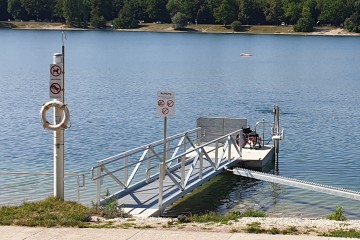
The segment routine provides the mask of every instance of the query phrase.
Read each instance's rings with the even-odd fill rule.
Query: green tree
[[[166,6],[167,9],[170,15],[170,16],[174,16],[177,12],[180,12],[186,15],[189,20],[194,21],[197,19],[199,10],[200,10],[201,0],[169,0]]]
[[[208,0],[203,0],[201,3],[197,12],[196,21],[198,23],[206,24],[215,23],[215,19],[213,15],[211,7]]]
[[[188,20],[186,15],[180,12],[176,13],[172,18],[172,21],[174,29],[177,30],[185,28],[187,26],[187,22]]]
[[[169,14],[166,8],[167,0],[147,0],[147,8],[146,10],[150,19],[150,20],[155,21],[169,22],[170,18]]]
[[[105,28],[106,26],[106,21],[104,17],[100,14],[102,1],[98,0],[92,0],[91,5],[90,21],[90,25],[94,27],[95,28]]]
[[[8,0],[8,4],[7,9],[8,13],[15,19],[29,20],[26,12],[24,8],[22,7],[21,2],[20,0]]]
[[[254,1],[250,0],[239,0],[239,18],[242,22],[247,24],[248,25],[252,17],[252,16],[254,9]]]
[[[350,17],[346,19],[344,24],[346,29],[351,32],[353,32],[360,33],[360,17],[359,13],[355,12]]]
[[[47,19],[51,19],[53,15],[53,10],[55,5],[55,1],[53,0],[21,0],[21,5],[27,12],[29,17],[38,21],[40,20]]]
[[[8,1],[6,0],[0,0],[0,21],[8,20],[10,17],[9,13],[7,11]]]
[[[233,31],[238,32],[242,31],[243,29],[243,27],[240,21],[235,21],[231,24]]]
[[[121,9],[123,8],[124,4],[124,0],[112,0],[112,15],[111,19],[113,19],[117,18]]]
[[[282,20],[284,15],[283,6],[281,0],[267,0],[265,11],[266,21],[272,24],[276,24],[278,25]]]
[[[343,23],[347,17],[351,15],[352,9],[351,11],[352,6],[353,5],[349,4],[349,1],[339,0],[318,0],[317,3],[317,8],[320,10],[320,14],[318,20],[322,23],[326,23],[330,24],[339,25]]]
[[[237,19],[238,13],[238,7],[234,1],[230,0],[223,0],[220,5],[220,6],[215,9],[214,10],[214,16],[217,22],[224,24],[225,27],[228,23],[232,22]]]
[[[63,13],[64,7],[63,5],[64,1],[62,0],[56,0],[55,3],[53,13],[53,18],[51,18],[57,21],[63,21],[65,20],[64,15],[64,11]]]
[[[300,19],[304,2],[303,1],[293,0],[284,0],[283,3],[284,12],[284,16],[287,20],[287,22],[292,24],[297,22]]]
[[[87,23],[89,19],[90,5],[90,3],[86,0],[64,0],[63,5],[63,9],[64,19],[65,17],[67,25],[87,27]]]
[[[127,0],[129,1],[126,1],[124,7],[120,10],[119,17],[114,20],[114,24],[115,28],[122,28],[126,29],[137,28],[138,26],[138,20],[135,12],[134,5],[132,5],[131,0]]]
[[[310,9],[306,7],[304,7],[302,14],[302,16],[294,26],[294,31],[299,32],[312,32],[313,30],[314,23],[312,18]]]
[[[111,0],[101,0],[100,2],[99,11],[99,15],[104,17],[105,19],[105,20],[109,21],[113,19],[112,12],[113,5],[113,1]]]
[[[347,30],[351,32],[353,32],[360,33],[360,0],[356,0],[358,1],[354,1],[353,6],[354,11],[349,18],[346,19],[344,25]]]

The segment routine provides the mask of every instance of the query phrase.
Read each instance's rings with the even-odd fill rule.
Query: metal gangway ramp
[[[235,164],[242,158],[242,148],[237,145],[236,140],[236,136],[242,136],[242,128],[239,129],[204,143],[202,141],[205,136],[202,128],[196,128],[189,131],[178,134],[167,138],[166,143],[166,156],[169,156],[165,163],[165,168],[163,168],[164,144],[163,140],[157,141],[111,157],[97,162],[97,165],[92,168],[92,180],[96,181],[97,188],[96,195],[96,202],[101,205],[108,199],[116,197],[119,205],[126,211],[135,216],[158,216],[162,214],[165,208],[183,196]],[[161,173],[161,169],[166,169],[166,174]],[[160,174],[164,174],[164,178],[160,178]]]
[[[320,192],[327,194],[348,198],[356,200],[360,200],[360,192],[350,190],[316,183],[307,181],[299,180],[291,178],[270,174],[242,168],[235,168],[230,170],[236,175],[271,182],[291,186],[308,190]]]

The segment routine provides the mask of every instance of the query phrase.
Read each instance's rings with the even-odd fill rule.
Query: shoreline
[[[226,34],[252,34],[277,35],[322,36],[360,36],[360,33],[351,33],[342,28],[329,26],[319,27],[315,27],[313,32],[306,33],[304,32],[294,32],[292,26],[278,26],[258,25],[244,26],[244,31],[239,32],[235,32],[230,28],[226,28],[221,25],[190,25],[182,31],[173,29],[171,24],[158,24],[152,23],[140,24],[138,29],[104,29],[82,28],[78,28],[70,27],[62,23],[40,22],[12,22],[0,21],[0,29],[17,30],[46,30],[53,31],[51,30],[66,31],[104,31],[127,32],[153,32],[176,33],[206,33],[215,34],[219,33]]]
[[[105,219],[93,216],[91,222],[94,224],[91,227],[101,226],[113,228],[147,229],[160,230],[167,230],[187,232],[202,232],[241,233],[261,233],[271,235],[284,235],[288,234],[293,235],[298,235],[317,236],[327,234],[336,231],[355,231],[360,232],[360,220],[351,220],[339,221],[317,218],[289,218],[285,217],[281,218],[271,217],[244,217],[234,221],[229,221],[228,223],[212,222],[201,223],[195,222],[191,222],[187,223],[181,222],[177,219],[152,217],[148,218],[123,218]]]

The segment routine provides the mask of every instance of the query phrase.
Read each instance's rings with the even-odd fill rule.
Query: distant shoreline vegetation
[[[69,26],[63,23],[40,22],[12,21],[0,21],[0,29],[36,30],[61,30],[70,31],[75,30],[81,31],[85,30],[116,31],[154,32],[172,32],[209,33],[218,33],[227,34],[231,33],[250,34],[270,34],[305,35],[328,36],[360,36],[360,33],[352,33],[342,28],[334,26],[327,26],[315,27],[313,32],[308,33],[300,32],[295,32],[292,26],[251,25],[243,25],[237,31],[233,28],[238,26],[225,27],[219,24],[205,24],[189,25],[185,28],[179,29],[174,29],[173,25],[171,24],[141,23],[136,29],[115,29],[111,28],[111,22],[108,22],[105,28],[101,29],[97,29],[90,26],[86,28],[80,28]]]
[[[0,0],[0,21],[17,22],[40,22],[63,23],[70,27],[85,29],[89,28],[96,29],[137,29],[148,23],[163,24],[170,24],[174,30],[187,30],[189,25],[205,24],[209,25],[220,24],[226,29],[242,32],[242,26],[270,25],[277,26],[291,26],[293,32],[312,32],[322,26],[331,26],[344,27],[348,32],[360,33],[360,0],[230,0],[100,0]],[[10,26],[2,23],[2,28],[9,27]]]

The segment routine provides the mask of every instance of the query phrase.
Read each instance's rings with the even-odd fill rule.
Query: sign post
[[[54,196],[64,201],[64,128],[61,128],[54,131]],[[53,56],[53,64],[50,64],[50,100],[57,100],[64,103],[64,56],[65,52],[64,43],[64,37],[65,33],[63,31],[62,36],[62,53],[55,53]],[[59,124],[62,118],[62,113],[59,109],[55,108],[54,113],[54,123]]]
[[[54,197],[64,200],[64,129],[61,128],[54,131]],[[55,53],[53,59],[53,64],[50,65],[50,97],[52,100],[55,99],[61,102],[64,102],[64,94],[63,87],[64,83],[63,64],[63,55],[59,53]],[[62,116],[62,112],[55,108],[54,113],[54,123],[56,124],[60,123]]]
[[[157,94],[157,115],[161,117],[164,117],[164,148],[163,161],[160,165],[159,184],[159,209],[160,215],[163,211],[163,204],[162,206],[163,200],[163,184],[166,173],[167,145],[167,117],[170,116],[175,116],[175,92],[159,91]]]

